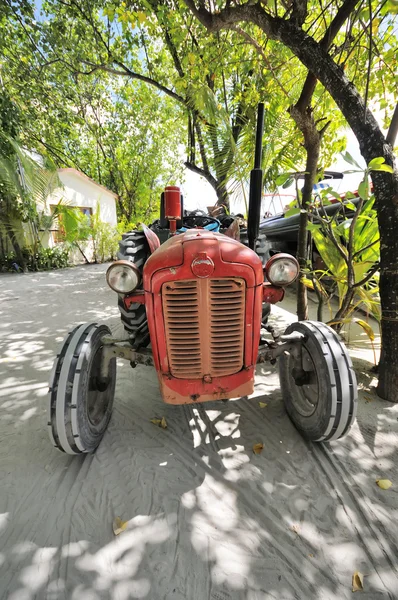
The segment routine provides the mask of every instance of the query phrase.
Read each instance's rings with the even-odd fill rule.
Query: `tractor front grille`
[[[245,299],[245,281],[240,278],[221,278],[219,279],[201,279],[169,282],[163,285],[162,292],[168,358],[171,374],[175,377],[185,379],[191,378],[218,377],[230,375],[241,370],[243,366]]]

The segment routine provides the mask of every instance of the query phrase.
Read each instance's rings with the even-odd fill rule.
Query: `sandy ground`
[[[255,395],[251,399],[175,408],[162,404],[154,371],[143,366],[132,370],[127,363],[119,363],[114,414],[108,431],[94,456],[68,457],[50,446],[46,425],[46,397],[49,372],[59,342],[75,323],[98,320],[110,324],[114,331],[121,331],[113,292],[107,288],[104,279],[105,266],[88,266],[50,273],[0,276],[0,600],[82,600],[143,598],[149,600],[344,600],[352,597],[351,582],[354,570],[364,573],[364,592],[356,594],[361,600],[398,599],[398,406],[379,401],[372,390],[369,355],[358,348],[361,386],[358,420],[346,439],[321,446],[305,442],[290,423],[283,406],[275,368],[259,366]],[[278,327],[294,318],[285,310],[293,304],[291,299],[273,310],[273,319]],[[129,521],[129,528],[115,539],[111,528],[115,515]],[[374,483],[377,478],[391,478],[394,487],[385,492]],[[169,427],[165,431],[150,423],[150,418],[166,416]],[[253,455],[252,445],[262,441],[265,447],[261,455]],[[260,409],[259,400],[268,404]]]

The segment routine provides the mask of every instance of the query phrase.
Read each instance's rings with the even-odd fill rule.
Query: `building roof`
[[[118,199],[118,195],[113,192],[106,187],[98,183],[80,171],[74,168],[60,168],[56,170],[59,173],[70,173],[79,176],[80,178],[93,184],[104,191],[111,195],[116,199],[114,200]]]

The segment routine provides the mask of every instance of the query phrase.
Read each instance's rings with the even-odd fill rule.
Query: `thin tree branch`
[[[339,253],[346,263],[348,262],[348,258],[346,253],[344,252],[335,235],[332,226],[331,221],[324,219],[317,214],[312,213],[312,218],[316,220],[320,223],[327,228],[327,234],[329,235],[330,239],[338,251]]]
[[[102,64],[96,65],[88,61],[81,61],[85,64],[94,68],[89,73],[76,70],[73,66],[69,65],[69,67],[74,69],[79,74],[87,75],[92,73],[97,70],[101,70],[120,76],[128,77],[142,81],[155,87],[164,93],[185,106],[187,105],[187,101],[183,97],[151,78],[133,71],[121,62],[115,60],[113,62],[119,66],[123,70],[116,69],[106,64]]]
[[[211,175],[206,155],[205,147],[201,128],[197,118],[197,115],[194,111],[193,115],[194,127],[196,131],[198,142],[203,168],[205,171]],[[215,182],[217,180],[212,176]]]
[[[356,288],[360,287],[369,281],[379,269],[380,267],[379,263],[377,261],[371,268],[368,272],[366,276],[360,281],[356,283],[351,287]]]
[[[79,3],[73,0],[69,3],[62,0],[58,1],[66,7],[70,8],[74,6],[81,15],[85,21],[89,23],[93,30],[96,36],[104,46],[108,57],[110,57],[110,49],[108,44],[105,40],[102,35],[91,16],[86,14],[79,4]]]
[[[375,245],[380,242],[380,238],[378,238],[360,250],[354,253],[352,256],[353,259],[360,255],[368,249],[369,249]]]
[[[31,36],[25,25],[25,24],[20,16],[9,0],[5,0],[9,8],[13,13],[16,19],[17,19],[25,33],[31,44],[34,49],[35,50],[39,53],[42,58],[45,59],[45,57],[43,53],[34,40]]]
[[[344,23],[352,12],[359,0],[346,0],[341,6],[329,26],[319,44],[321,46],[326,50],[328,49]],[[297,108],[300,110],[304,110],[309,105],[316,86],[317,80],[314,74],[310,71],[307,75],[300,97],[296,104]]]
[[[350,224],[348,238],[348,250],[347,273],[347,283],[349,288],[353,288],[355,284],[355,274],[353,262],[354,237],[355,227],[360,214],[365,200],[361,197],[357,205],[356,210]]]
[[[187,168],[193,172],[202,176],[210,183],[215,190],[217,189],[217,181],[211,173],[207,170],[201,168],[194,164],[187,161],[187,162],[184,163]]]
[[[260,44],[245,31],[240,26],[234,25],[230,28],[235,31],[250,43],[257,51],[261,56],[266,64],[268,68],[271,72],[276,82],[286,97],[289,98],[289,94],[283,85],[279,80],[272,65],[263,50]]]
[[[373,20],[372,15],[372,0],[368,0],[369,18],[369,41],[368,58],[368,62],[366,83],[364,99],[364,118],[366,118],[366,112],[368,101],[369,88],[371,72],[372,54],[372,42],[373,38],[372,25]]]

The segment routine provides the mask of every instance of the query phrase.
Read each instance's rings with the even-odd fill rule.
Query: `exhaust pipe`
[[[258,106],[255,151],[255,155],[254,168],[251,172],[250,179],[249,204],[248,215],[248,244],[251,249],[255,251],[256,242],[259,232],[262,192],[263,172],[261,168],[262,152],[262,146],[264,123],[264,104],[259,102]]]

